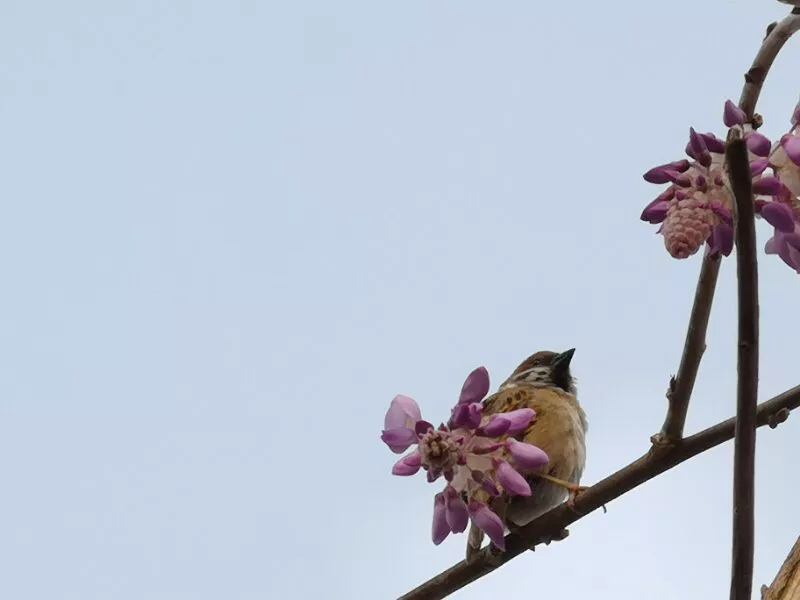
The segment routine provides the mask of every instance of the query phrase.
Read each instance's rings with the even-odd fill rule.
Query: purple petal
[[[498,515],[493,512],[484,504],[472,500],[468,506],[469,514],[476,526],[486,533],[494,545],[501,550],[505,550],[505,542],[504,537],[505,529],[502,521]]]
[[[675,197],[676,191],[674,186],[670,186],[660,194],[653,202],[654,203],[658,201],[667,201]]]
[[[513,439],[509,439],[506,445],[511,455],[517,466],[523,469],[532,471],[539,469],[544,466],[549,462],[549,457],[542,449],[536,446],[522,442]]]
[[[703,138],[692,128],[690,126],[690,139],[689,143],[692,154],[700,164],[706,167],[710,166],[712,160],[708,149]]]
[[[667,166],[679,172],[684,172],[688,170],[691,166],[689,161],[685,159],[679,159],[681,160],[670,162]]]
[[[732,252],[734,239],[734,230],[728,223],[721,223],[712,230],[712,235],[708,241],[709,245],[709,255],[714,256],[721,254],[727,257]]]
[[[497,480],[505,491],[512,495],[531,496],[531,490],[530,486],[523,476],[507,462],[498,460],[495,466]]]
[[[669,203],[665,201],[655,201],[645,208],[641,215],[641,220],[654,224],[660,223],[664,221],[666,217],[669,205]]]
[[[665,170],[664,173],[668,180],[672,182],[681,187],[690,187],[692,182],[690,176],[671,170]]]
[[[715,202],[710,205],[711,210],[726,222],[731,223],[733,219],[733,215],[732,212],[720,204]]]
[[[504,434],[508,431],[511,424],[509,420],[503,415],[494,415],[486,425],[478,430],[481,435],[492,438],[498,437]]]
[[[730,100],[726,100],[724,108],[723,121],[726,127],[732,127],[735,125],[743,125],[745,120],[745,112]]]
[[[494,482],[487,478],[481,481],[481,487],[489,494],[494,497],[500,497],[500,491],[496,486]]]
[[[450,424],[452,429],[456,429],[462,427],[467,421],[469,417],[469,405],[465,404],[457,404],[452,410],[452,414]]]
[[[643,177],[648,183],[661,184],[671,181],[671,179],[666,175],[666,171],[676,171],[680,173],[687,171],[690,167],[690,162],[682,158],[682,160],[670,162],[653,168],[646,172]]]
[[[794,231],[795,227],[795,216],[793,210],[787,205],[780,202],[770,202],[764,204],[761,210],[761,216],[771,225],[777,230],[787,233]]]
[[[800,251],[793,248],[789,248],[788,253],[788,257],[781,256],[785,263],[793,269],[798,274],[800,274]]]
[[[420,454],[416,451],[410,454],[396,462],[392,469],[392,474],[399,476],[410,476],[415,474],[420,470],[422,458]]]
[[[421,420],[416,423],[415,428],[415,432],[417,436],[421,437],[430,431],[434,429],[433,424],[423,420]]]
[[[490,386],[489,374],[486,368],[482,366],[472,371],[463,384],[458,403],[469,403],[480,402],[488,393]]]
[[[392,401],[385,417],[384,429],[393,429],[403,427],[407,427],[411,428],[415,422],[421,419],[421,414],[419,406],[414,399],[403,395],[397,395]]]
[[[765,157],[769,155],[772,145],[769,139],[766,136],[754,131],[747,134],[745,137],[746,144],[749,150],[758,156]]]
[[[469,517],[467,505],[455,491],[453,488],[449,487],[445,496],[446,521],[450,529],[454,533],[461,533],[466,529]]]
[[[450,533],[450,528],[447,521],[444,494],[440,493],[435,495],[432,528],[432,540],[435,545],[439,545]]]
[[[752,187],[753,193],[763,195],[774,196],[780,193],[783,185],[779,179],[775,177],[763,177],[758,180],[753,182]]]
[[[509,434],[517,433],[526,429],[534,418],[535,418],[536,414],[534,410],[529,408],[524,408],[506,412],[503,416],[510,421]]]
[[[750,163],[751,175],[755,176],[757,175],[761,175],[764,171],[769,165],[769,159],[759,159],[755,160]]]
[[[798,249],[800,249],[800,234],[796,233],[789,233],[787,234],[783,234],[783,238],[786,244],[791,247]]]
[[[781,246],[783,244],[782,235],[777,233],[767,241],[765,245],[765,254],[778,254]]]
[[[800,251],[790,246],[787,250],[786,257],[782,256],[781,257],[787,265],[794,269],[798,273],[800,274]]]
[[[695,179],[695,186],[698,190],[702,192],[706,192],[708,188],[707,179],[702,175],[698,175]]]
[[[724,154],[725,148],[725,144],[722,139],[717,138],[714,134],[709,132],[710,133],[704,133],[698,134],[703,140],[708,150],[713,153],[720,154]]]
[[[482,412],[483,406],[478,403],[473,403],[468,405],[468,417],[466,422],[464,426],[469,430],[473,430],[477,428],[480,424],[482,417]]]
[[[789,158],[795,165],[800,166],[800,137],[796,136],[785,136],[782,141],[781,145]]]
[[[650,183],[657,184],[663,184],[671,181],[666,175],[666,169],[660,165],[659,167],[655,167],[647,171],[643,176],[644,180]]]
[[[394,453],[399,454],[405,452],[412,444],[416,443],[418,439],[415,432],[407,428],[396,428],[394,429],[384,430],[381,435],[381,439]]]
[[[798,103],[795,108],[791,119],[791,124],[794,125],[798,125],[799,122],[800,124],[800,103]]]
[[[427,471],[426,476],[427,482],[431,483],[435,482],[440,476],[441,478],[442,472],[439,470],[432,470],[434,469]]]
[[[504,446],[503,444],[490,442],[487,440],[478,440],[469,450],[472,454],[481,455],[488,454]]]
[[[769,254],[777,254],[785,263],[800,274],[800,234],[793,233],[787,234],[777,232],[775,236],[767,242],[766,252]]]

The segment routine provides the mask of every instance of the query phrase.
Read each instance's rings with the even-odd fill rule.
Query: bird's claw
[[[583,513],[576,508],[575,504],[575,500],[578,496],[580,494],[589,489],[589,487],[585,486],[576,486],[568,488],[569,494],[568,499],[566,503],[568,508],[579,515],[583,516]]]
[[[494,545],[490,543],[486,552],[486,560],[488,564],[494,567],[500,566],[504,561],[504,551]]]

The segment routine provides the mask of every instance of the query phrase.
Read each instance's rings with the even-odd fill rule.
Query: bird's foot
[[[504,561],[503,560],[504,551],[495,546],[494,544],[490,543],[487,547],[477,548],[468,545],[465,560],[466,564],[472,564],[480,560],[482,555],[484,556],[487,564],[496,567],[500,566]]]
[[[488,547],[487,554],[487,563],[493,567],[497,567],[501,565],[504,561],[504,551],[494,545],[495,544],[490,543]]]
[[[545,474],[540,474],[537,476],[557,485],[559,485],[567,489],[569,493],[569,496],[567,501],[567,505],[570,509],[578,514],[583,515],[575,506],[575,500],[579,494],[590,488],[587,486],[582,486]]]
[[[476,562],[480,556],[481,552],[481,548],[477,548],[471,545],[467,546],[465,561],[468,565]]]
[[[569,490],[569,495],[568,499],[566,503],[568,507],[574,512],[578,514],[583,516],[583,513],[575,507],[575,500],[579,494],[590,488],[586,486],[576,486]]]

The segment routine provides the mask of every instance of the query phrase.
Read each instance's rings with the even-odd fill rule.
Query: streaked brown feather
[[[484,416],[524,408],[532,408],[536,413],[536,417],[525,431],[513,437],[539,447],[549,455],[550,463],[538,471],[577,484],[580,480],[585,462],[585,435],[587,426],[585,416],[575,396],[555,387],[541,387],[525,384],[510,384],[484,400]],[[532,495],[528,497],[500,498],[492,501],[492,505],[501,515],[504,511],[507,517],[518,525],[522,525],[566,500],[567,493],[564,488],[542,480],[534,476],[534,472],[523,472],[532,487]],[[488,497],[481,499],[488,501]]]
[[[559,373],[556,379],[548,369],[560,355],[550,351],[541,351],[532,355],[520,364],[497,392],[483,400],[484,416],[525,408],[532,408],[536,413],[536,417],[525,431],[514,436],[519,440],[538,446],[548,454],[549,463],[537,472],[522,472],[532,489],[529,497],[503,495],[494,499],[481,493],[477,499],[488,504],[501,517],[507,526],[523,526],[567,499],[568,491],[564,486],[536,477],[537,473],[545,474],[571,484],[579,484],[585,464],[586,456],[585,438],[588,427],[585,415],[575,395],[574,379],[569,371]],[[467,548],[467,560],[474,558],[483,538],[483,533],[472,523]]]

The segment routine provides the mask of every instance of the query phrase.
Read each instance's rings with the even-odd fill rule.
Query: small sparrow
[[[483,416],[531,407],[537,414],[526,431],[516,435],[517,439],[539,447],[549,455],[549,463],[537,472],[522,472],[533,491],[530,496],[509,496],[505,494],[490,500],[488,493],[484,499],[503,520],[508,530],[523,526],[567,499],[571,507],[577,493],[584,490],[579,484],[585,466],[586,454],[585,438],[588,426],[585,414],[577,400],[575,382],[569,369],[575,348],[563,352],[541,351],[534,354],[521,363],[496,392],[483,401]],[[469,533],[466,556],[467,562],[472,562],[478,555],[484,535],[473,523]]]

